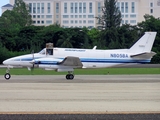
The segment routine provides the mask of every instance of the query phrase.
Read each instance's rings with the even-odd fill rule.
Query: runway
[[[31,76],[17,75],[13,75],[10,80],[5,80],[3,76],[0,76],[0,113],[12,113],[17,112],[24,113],[22,112],[39,113],[115,113],[113,112],[120,113],[132,112],[135,113],[160,113],[160,75],[93,75],[95,76],[87,75],[76,75],[74,80],[66,80],[65,76],[61,75],[51,76],[41,76],[35,75]]]

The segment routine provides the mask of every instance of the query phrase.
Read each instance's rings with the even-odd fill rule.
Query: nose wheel
[[[9,73],[6,73],[4,76],[6,80],[9,80],[11,76]]]
[[[10,69],[9,68],[6,70],[6,74],[4,76],[5,79],[8,80],[12,77],[11,76],[9,72]]]

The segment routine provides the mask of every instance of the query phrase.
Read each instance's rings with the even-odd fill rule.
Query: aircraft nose
[[[2,62],[4,63],[2,64],[7,65],[9,63],[8,60],[6,60]]]
[[[5,65],[6,64],[6,60],[2,62],[4,63],[3,64]]]

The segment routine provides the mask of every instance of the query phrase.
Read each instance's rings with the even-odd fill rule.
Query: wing
[[[70,56],[66,57],[63,61],[58,63],[59,65],[68,66],[73,66],[77,68],[82,68],[83,65],[78,57],[73,57]]]

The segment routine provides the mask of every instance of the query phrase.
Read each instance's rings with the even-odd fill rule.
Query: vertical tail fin
[[[132,46],[129,50],[129,52],[134,53],[138,53],[151,52],[152,47],[156,36],[157,32],[145,32],[145,34]]]

